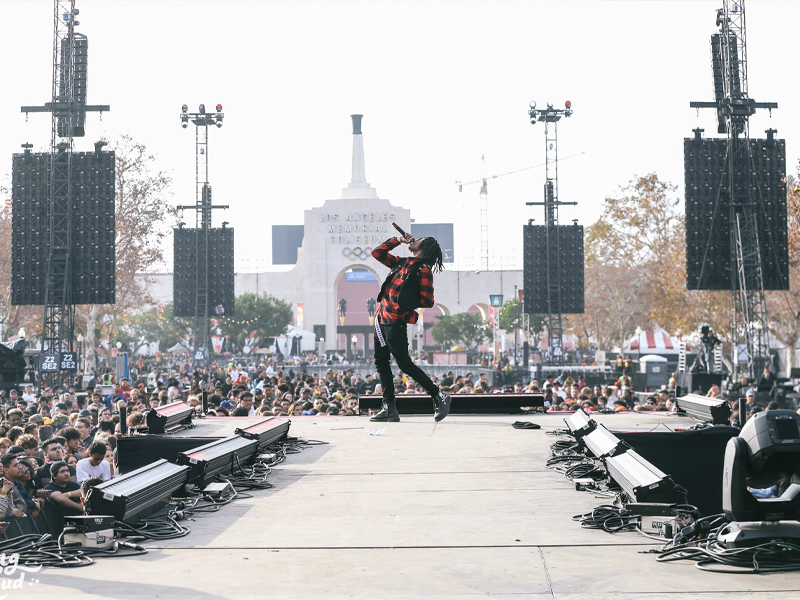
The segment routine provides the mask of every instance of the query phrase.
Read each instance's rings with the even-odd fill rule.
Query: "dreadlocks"
[[[437,273],[443,271],[443,258],[441,249],[436,239],[432,237],[426,237],[421,240],[419,245],[421,252],[421,261],[430,267],[433,273]]]

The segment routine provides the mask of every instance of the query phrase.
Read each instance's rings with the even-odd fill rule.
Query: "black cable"
[[[94,558],[101,557],[132,556],[146,553],[146,549],[136,546],[121,546],[117,542],[109,549],[90,548],[74,546],[59,546],[59,540],[53,540],[51,535],[29,534],[0,540],[0,553],[8,554],[17,554],[19,558],[18,563],[27,566],[37,566],[61,568],[69,568],[87,566],[94,563]]]
[[[625,530],[634,530],[638,525],[639,521],[639,517],[625,513],[625,509],[612,505],[602,505],[593,509],[591,512],[580,515],[573,516],[572,519],[580,522],[581,527],[589,529],[599,529],[610,533],[614,533]]]
[[[177,520],[168,514],[166,514],[150,519],[142,520],[134,524],[130,524],[122,521],[115,521],[115,532],[124,537],[140,538],[154,540],[165,540],[183,537],[189,534],[190,530],[177,522]]]
[[[793,542],[776,539],[749,547],[730,548],[719,540],[719,536],[727,531],[730,524],[726,522],[710,532],[707,537],[692,539],[680,544],[662,548],[663,552],[656,558],[660,562],[668,562],[680,560],[694,560],[696,568],[704,571],[731,574],[752,574],[795,571],[800,570],[800,545]],[[691,533],[704,530],[700,526],[702,522],[711,519],[711,527],[722,519],[725,515],[715,515],[698,520],[691,528]],[[675,539],[685,539],[684,530],[677,535]]]

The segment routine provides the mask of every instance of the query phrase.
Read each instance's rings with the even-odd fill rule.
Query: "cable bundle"
[[[800,545],[791,541],[777,539],[750,547],[740,548],[728,548],[717,538],[728,530],[729,523],[724,523],[715,528],[713,527],[724,519],[724,515],[716,515],[697,521],[692,527],[683,529],[671,543],[662,547],[662,553],[656,558],[660,562],[668,562],[680,560],[695,560],[695,566],[702,571],[725,573],[747,573],[751,574],[795,571],[800,570]],[[706,538],[694,535],[708,531]],[[686,529],[691,531],[685,536]]]
[[[572,519],[580,522],[581,527],[588,529],[599,529],[610,533],[614,533],[625,530],[635,530],[638,526],[639,520],[638,516],[627,514],[625,509],[612,505],[602,505],[593,509],[591,512],[580,515],[573,516]]]
[[[11,554],[19,554],[19,564],[27,566],[36,566],[66,568],[87,566],[93,563],[95,557],[133,556],[146,553],[145,549],[135,545],[124,543],[115,543],[113,548],[107,549],[102,549],[78,547],[60,547],[60,540],[53,540],[51,535],[28,534],[12,538],[0,540],[0,552],[7,556]]]

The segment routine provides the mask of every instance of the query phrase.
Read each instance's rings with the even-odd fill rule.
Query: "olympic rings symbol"
[[[362,248],[357,246],[352,249],[348,247],[343,248],[342,251],[343,256],[353,261],[358,259],[359,260],[364,260],[368,258],[372,251],[372,248]]]

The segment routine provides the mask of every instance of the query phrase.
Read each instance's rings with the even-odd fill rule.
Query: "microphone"
[[[393,227],[403,236],[407,235],[405,231],[399,226],[396,223],[392,222]]]

